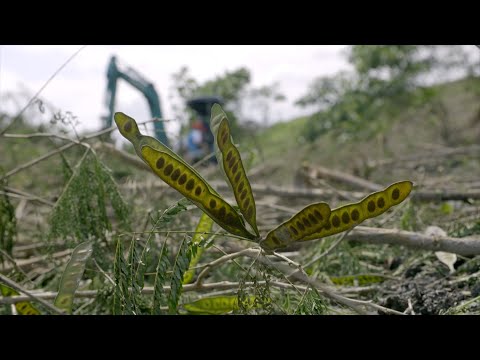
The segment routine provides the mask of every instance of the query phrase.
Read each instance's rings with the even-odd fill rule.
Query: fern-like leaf
[[[97,158],[91,151],[87,150],[64,189],[53,209],[50,218],[50,238],[69,238],[84,239],[92,236],[97,239],[104,239],[106,231],[111,229],[111,224],[107,214],[107,207],[109,199],[118,219],[125,229],[128,229],[128,207],[123,200],[109,171]]]
[[[188,270],[191,257],[191,253],[187,239],[188,238],[184,238],[181,244],[176,257],[173,267],[171,280],[170,284],[171,286],[171,290],[168,299],[169,314],[177,313],[178,304],[181,294],[183,287],[183,278],[186,271]]]
[[[161,314],[161,306],[167,303],[167,298],[163,287],[166,281],[167,275],[167,271],[170,266],[170,263],[168,255],[168,248],[166,244],[168,240],[165,240],[162,246],[156,271],[156,274],[154,286],[154,299],[152,311],[152,314],[159,315]]]
[[[14,242],[14,238],[16,234],[16,224],[15,211],[13,206],[10,202],[8,196],[4,194],[0,194],[0,249],[6,252],[7,254],[12,255],[12,251]],[[0,252],[0,262],[4,261],[2,252]],[[0,190],[4,191],[3,186],[0,186]],[[6,186],[6,181],[4,183]]]
[[[129,269],[123,255],[123,249],[122,242],[119,238],[117,245],[115,256],[114,269],[114,279],[115,285],[114,298],[113,313],[117,315],[126,314],[132,314],[132,306],[130,301],[129,290],[129,282],[130,274]]]

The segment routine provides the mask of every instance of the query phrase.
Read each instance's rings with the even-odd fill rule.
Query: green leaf
[[[167,271],[170,266],[170,263],[168,255],[167,239],[165,239],[160,252],[159,261],[156,269],[156,273],[154,287],[154,295],[153,293],[154,302],[153,303],[152,314],[158,315],[162,313],[161,310],[161,306],[167,303],[167,298],[163,287],[166,281],[167,275]]]
[[[185,273],[188,269],[191,257],[191,253],[188,242],[186,238],[184,238],[181,244],[176,257],[173,267],[172,271],[172,275],[170,284],[171,288],[168,300],[169,313],[172,314],[176,313],[183,286],[183,278]]]
[[[215,104],[212,106],[210,127],[215,139],[214,143],[216,156],[220,167],[226,176],[229,184],[232,189],[239,208],[246,220],[252,227],[259,237],[258,229],[256,223],[256,206],[251,187],[245,171],[239,151],[232,141],[231,133],[227,117],[225,113],[219,104]]]
[[[13,244],[16,233],[16,225],[15,210],[13,206],[10,202],[9,197],[5,194],[1,194],[0,197],[0,250],[4,250],[7,254],[12,255]],[[0,262],[3,262],[3,255],[0,251]],[[5,191],[3,187],[0,184],[0,190]],[[6,184],[6,181],[2,183]]]
[[[141,293],[141,288],[137,282],[137,273],[135,270],[140,262],[140,258],[137,249],[137,244],[135,240],[136,239],[132,239],[129,250],[127,258],[127,265],[129,272],[129,287],[132,289],[129,293],[129,300],[132,305],[132,309],[135,314],[139,314],[139,310],[137,306],[137,298]]]
[[[213,221],[207,214],[203,213],[196,228],[195,233],[192,239],[192,245],[197,246],[204,240],[205,234],[211,231],[213,225]],[[195,267],[198,263],[202,254],[203,254],[205,248],[203,246],[197,248],[196,254],[195,254],[190,262],[190,268]],[[195,269],[190,269],[185,273],[184,277],[183,284],[187,284],[192,281],[195,274]]]
[[[130,272],[126,262],[123,255],[123,250],[122,241],[120,238],[117,242],[117,246],[115,255],[114,270],[114,275],[115,289],[114,294],[113,313],[114,315],[131,314],[133,313],[132,309],[132,305],[130,301],[129,290],[129,286]]]
[[[144,276],[148,266],[149,266],[151,259],[151,244],[153,236],[152,237],[153,232],[150,233],[144,248],[143,247],[142,253],[139,260],[135,274],[136,282],[138,286],[140,291],[144,288]]]
[[[75,169],[50,215],[50,230],[49,237],[53,239],[58,238],[67,239],[73,237],[77,239],[88,239],[91,235],[96,239],[105,239],[105,233],[113,228],[107,213],[108,200],[114,209],[116,217],[124,228],[128,229],[129,210],[118,190],[109,170],[103,165],[91,151],[88,149]],[[94,250],[97,250],[94,243]]]
[[[60,309],[64,310],[71,315],[74,296],[85,270],[85,266],[92,253],[92,241],[88,241],[78,245],[73,251],[71,257],[64,270],[60,284],[58,293],[54,303],[54,305]]]

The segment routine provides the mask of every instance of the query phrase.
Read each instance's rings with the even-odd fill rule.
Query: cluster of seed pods
[[[215,191],[211,186],[198,172],[175,153],[156,139],[141,134],[134,119],[122,113],[115,113],[115,120],[123,136],[132,142],[137,153],[162,180],[188,198],[224,229],[231,233],[253,241],[260,241],[260,246],[269,252],[285,247],[294,242],[310,241],[346,231],[366,220],[377,216],[405,200],[410,193],[413,185],[409,180],[395,183],[383,190],[373,193],[356,203],[348,204],[332,210],[328,204],[323,202],[312,204],[301,210],[290,219],[271,230],[264,239],[260,239],[256,223],[256,208],[252,190],[243,165],[240,154],[232,139],[227,117],[220,105],[216,104],[212,107],[211,128],[215,138],[215,149],[218,162],[231,187],[242,216]],[[251,226],[255,235],[246,229],[245,221]]]

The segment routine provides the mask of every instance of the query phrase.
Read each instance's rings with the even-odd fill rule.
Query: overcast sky
[[[251,45],[201,45],[113,46],[89,45],[78,54],[48,85],[39,96],[63,111],[71,111],[81,123],[80,129],[100,129],[102,125],[100,117],[108,113],[104,103],[106,90],[106,70],[111,55],[117,55],[119,60],[137,70],[154,84],[159,94],[164,118],[171,118],[173,115],[169,99],[172,83],[171,76],[183,66],[187,66],[192,76],[200,82],[210,79],[243,66],[251,71],[253,86],[269,85],[276,81],[280,82],[280,90],[287,96],[287,101],[274,106],[271,116],[272,120],[284,121],[303,114],[306,110],[293,106],[294,101],[305,92],[310,82],[317,76],[332,74],[348,67],[343,51],[345,45]],[[35,45],[9,46],[5,45],[0,47],[0,96],[3,100],[0,104],[0,110],[16,111],[27,102],[27,98],[17,98],[19,104],[14,105],[13,101],[4,98],[6,94],[20,92],[34,94],[41,88],[48,79],[80,46],[50,45]],[[122,111],[141,121],[149,118],[149,108],[143,95],[126,83],[119,81],[116,104],[116,111]],[[166,131],[175,132],[178,127],[173,123],[169,123]]]

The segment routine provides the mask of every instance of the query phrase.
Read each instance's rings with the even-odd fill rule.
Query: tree
[[[193,118],[194,114],[187,108],[186,103],[190,98],[197,96],[221,96],[224,101],[224,106],[229,117],[232,128],[241,138],[244,132],[237,119],[243,116],[244,108],[246,103],[252,103],[260,108],[261,120],[267,121],[270,109],[270,103],[285,100],[285,96],[279,90],[279,83],[274,83],[270,85],[266,85],[256,88],[250,87],[251,77],[251,73],[247,68],[242,67],[232,71],[226,71],[223,75],[219,75],[214,78],[201,83],[195,80],[187,67],[183,67],[177,72],[172,75],[174,83],[170,98],[172,102],[174,98],[180,99],[180,104],[174,104],[175,117],[181,119],[184,131],[188,126],[189,120]]]
[[[321,134],[333,131],[347,139],[352,137],[363,138],[378,134],[391,124],[391,120],[408,107],[417,107],[425,104],[436,93],[430,88],[425,86],[433,70],[448,69],[465,63],[465,53],[459,48],[440,47],[427,45],[357,45],[349,47],[346,54],[349,62],[353,67],[354,72],[342,72],[330,77],[316,78],[309,87],[307,93],[296,101],[297,105],[304,107],[314,105],[317,110],[305,130],[307,140],[312,141]],[[443,58],[439,58],[439,52],[443,54]]]

